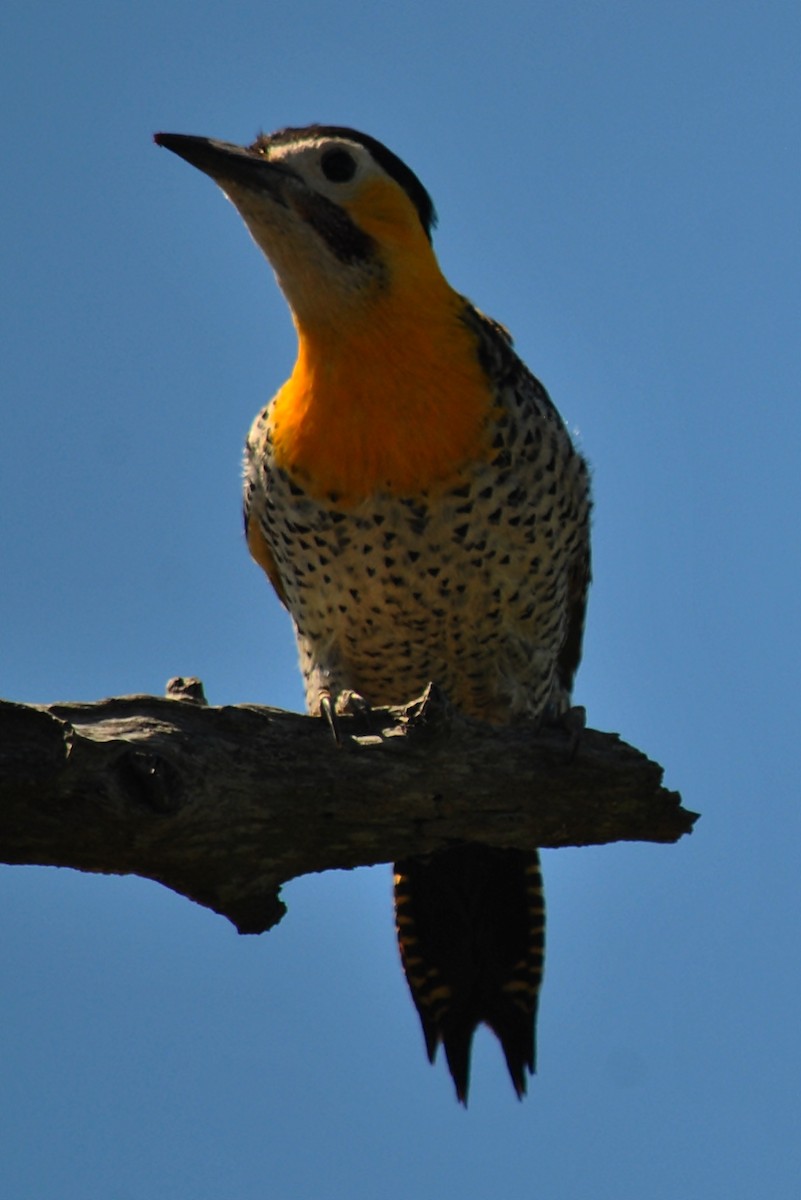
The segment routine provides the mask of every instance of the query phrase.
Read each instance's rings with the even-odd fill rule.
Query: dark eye
[[[356,170],[356,161],[348,151],[335,147],[324,152],[320,161],[322,170],[326,178],[333,182],[346,182],[353,178]]]

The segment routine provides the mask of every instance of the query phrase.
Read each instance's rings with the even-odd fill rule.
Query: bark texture
[[[680,795],[662,788],[662,768],[613,734],[521,725],[499,729],[464,720],[433,687],[410,705],[340,719],[338,746],[324,720],[260,706],[209,707],[197,681],[178,679],[169,683],[167,697],[125,696],[96,702],[37,706],[0,702],[0,861],[10,864],[56,865],[109,874],[136,874],[157,881],[229,918],[241,932],[260,933],[275,924],[286,910],[279,896],[281,884],[304,873],[374,864],[434,852],[464,840],[520,848],[576,846],[626,840],[673,842],[690,831],[697,816],[681,808]]]

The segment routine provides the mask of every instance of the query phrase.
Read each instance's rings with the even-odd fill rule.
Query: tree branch
[[[494,728],[463,719],[434,687],[411,705],[341,719],[342,746],[338,748],[323,720],[258,706],[207,707],[198,681],[174,680],[166,698],[130,695],[96,702],[30,706],[0,701],[0,862],[62,866],[93,872],[140,875],[157,881],[229,918],[241,932],[262,932],[278,922],[286,909],[277,895],[281,884],[304,873],[372,864],[433,852],[463,840],[524,848],[598,844],[619,840],[675,841],[691,829],[697,816],[680,808],[680,796],[661,787],[662,769],[614,735],[585,730],[575,748],[566,729]]]

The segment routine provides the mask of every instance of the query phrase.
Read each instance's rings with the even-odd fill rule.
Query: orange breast
[[[276,464],[303,480],[304,487],[318,498],[335,492],[340,502],[355,502],[380,490],[396,495],[415,494],[437,482],[452,478],[466,462],[489,456],[487,424],[494,398],[477,356],[474,338],[459,316],[463,302],[438,275],[372,296],[362,311],[320,329],[299,329],[299,354],[293,373],[276,397],[272,409],[272,433]]]

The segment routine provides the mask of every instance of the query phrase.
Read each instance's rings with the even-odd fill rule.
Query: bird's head
[[[251,146],[242,147],[201,137],[160,133],[154,139],[211,177],[236,206],[257,244],[269,259],[297,320],[303,325],[314,325],[357,306],[368,305],[388,293],[417,293],[442,281],[430,241],[436,213],[428,192],[411,169],[379,141],[346,127],[315,125],[260,136]]]

